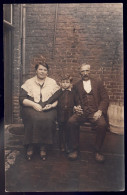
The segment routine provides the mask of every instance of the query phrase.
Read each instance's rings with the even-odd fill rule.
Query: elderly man
[[[79,146],[79,129],[80,125],[86,121],[87,121],[97,126],[96,134],[95,149],[95,157],[96,161],[100,162],[104,162],[104,156],[101,152],[101,150],[104,140],[106,133],[106,129],[107,125],[106,121],[106,117],[109,101],[109,99],[106,91],[102,83],[99,79],[92,78],[90,75],[90,65],[86,64],[82,64],[80,68],[80,74],[82,78],[82,80],[78,81],[74,87],[75,91],[76,99],[76,106],[74,107],[74,111],[75,113],[70,117],[68,122],[69,140],[69,147],[70,153],[68,154],[68,158],[72,160],[74,160],[78,158]]]

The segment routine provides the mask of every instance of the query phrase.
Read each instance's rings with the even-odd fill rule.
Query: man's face
[[[64,89],[69,89],[71,86],[70,80],[68,79],[66,80],[62,80],[61,83],[61,87]]]
[[[86,81],[89,80],[90,76],[90,67],[88,65],[84,65],[82,66],[81,66],[80,70],[80,74],[82,78],[82,80]]]
[[[41,65],[39,65],[37,71],[36,69],[36,74],[39,79],[45,79],[47,75],[48,72],[47,68]]]

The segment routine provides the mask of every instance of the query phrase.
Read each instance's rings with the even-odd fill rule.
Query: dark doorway
[[[3,42],[4,50],[3,48],[4,54],[4,89],[4,120],[5,124],[13,123],[12,122],[12,60],[13,62],[12,57],[13,50],[12,47],[12,29],[13,31],[12,19],[13,13],[12,15],[13,9],[13,8],[12,4],[4,4],[3,7]]]
[[[4,36],[4,114],[5,124],[11,123],[12,121],[12,34],[11,30],[6,27],[4,27],[4,34],[3,32]]]

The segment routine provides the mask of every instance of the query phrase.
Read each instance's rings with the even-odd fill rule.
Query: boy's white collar
[[[62,88],[62,91],[66,90],[71,91],[71,88],[65,89]]]

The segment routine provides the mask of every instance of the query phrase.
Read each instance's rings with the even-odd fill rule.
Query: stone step
[[[24,127],[22,124],[21,124],[12,124],[6,127],[5,128],[5,147],[9,149],[10,148],[23,148]],[[102,150],[105,153],[115,154],[122,155],[124,154],[124,136],[122,135],[115,134],[111,132],[107,132],[106,135],[106,136]],[[88,151],[92,152],[93,150],[95,140],[96,136],[96,132],[92,130],[88,126],[88,128],[81,127],[80,130],[80,150],[83,151]],[[57,149],[58,149],[59,138],[58,137],[58,130],[56,130],[55,133],[54,138],[55,136],[54,143],[54,148]]]

